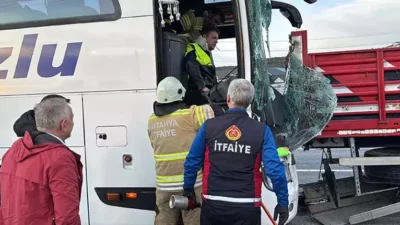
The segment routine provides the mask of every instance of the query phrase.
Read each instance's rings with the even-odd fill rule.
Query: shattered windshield
[[[273,91],[270,85],[268,73],[267,62],[267,56],[268,46],[266,45],[268,42],[268,28],[271,22],[272,10],[270,0],[254,0],[248,1],[249,17],[250,22],[251,50],[251,62],[253,77],[255,88],[255,104],[257,109],[259,110],[263,109],[266,105],[269,99],[274,97]]]
[[[301,61],[293,54],[290,54],[285,87],[286,91],[284,94],[284,117],[285,119],[283,132],[287,135],[286,144],[294,147],[290,149],[297,149],[316,136],[322,131],[333,115],[334,110],[337,104],[337,98],[331,85],[329,80],[322,74],[303,65]]]
[[[271,86],[267,59],[269,55],[268,28],[271,23],[272,9],[270,0],[248,0],[247,5],[249,10],[250,32],[250,40],[252,59],[252,77],[255,88],[255,99],[252,108],[253,113],[270,126],[272,131],[275,136],[277,147],[281,147],[285,146],[294,151],[313,138],[319,135],[331,118],[337,103],[337,99],[329,80],[323,74],[304,66],[300,60],[293,54],[289,53],[287,60],[286,73],[285,82],[282,94]]]

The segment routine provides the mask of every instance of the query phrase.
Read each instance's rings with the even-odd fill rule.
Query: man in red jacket
[[[15,122],[13,128],[15,133],[18,137],[22,137],[24,136],[26,131],[30,132],[35,131],[37,131],[35,118],[34,111],[35,110],[31,109],[22,114]],[[70,99],[66,99],[66,98],[60,95],[51,94],[44,97],[41,101],[41,102],[48,99],[54,98],[58,98],[63,99],[68,103],[70,102]]]
[[[70,137],[74,125],[72,109],[63,98],[51,98],[41,102],[35,106],[34,111],[37,131],[26,131],[23,137],[17,140],[8,151],[4,154],[0,171],[1,197],[1,212],[5,225],[81,225],[79,210],[82,182],[82,165],[79,155],[70,150],[65,144],[65,140]]]

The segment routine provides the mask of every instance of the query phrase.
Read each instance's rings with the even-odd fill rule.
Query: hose
[[[261,204],[261,205],[264,211],[265,212],[272,223],[273,225],[277,225],[276,221],[274,219],[266,207],[262,201]]]

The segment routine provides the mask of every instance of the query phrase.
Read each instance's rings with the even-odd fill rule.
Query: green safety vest
[[[212,61],[210,57],[198,44],[194,43],[187,44],[185,56],[189,53],[194,50],[196,55],[196,60],[201,64],[199,65],[211,67],[212,65]]]

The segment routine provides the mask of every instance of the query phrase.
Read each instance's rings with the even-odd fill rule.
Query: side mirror
[[[283,15],[289,20],[292,26],[293,27],[297,28],[301,28],[302,22],[303,22],[302,19],[301,15],[298,9],[292,5],[285,3],[277,1],[271,1],[272,10],[273,9],[279,9],[282,14]],[[318,1],[316,0],[305,0],[306,2],[309,1]]]
[[[309,4],[312,4],[318,1],[316,0],[304,0],[305,2]]]

